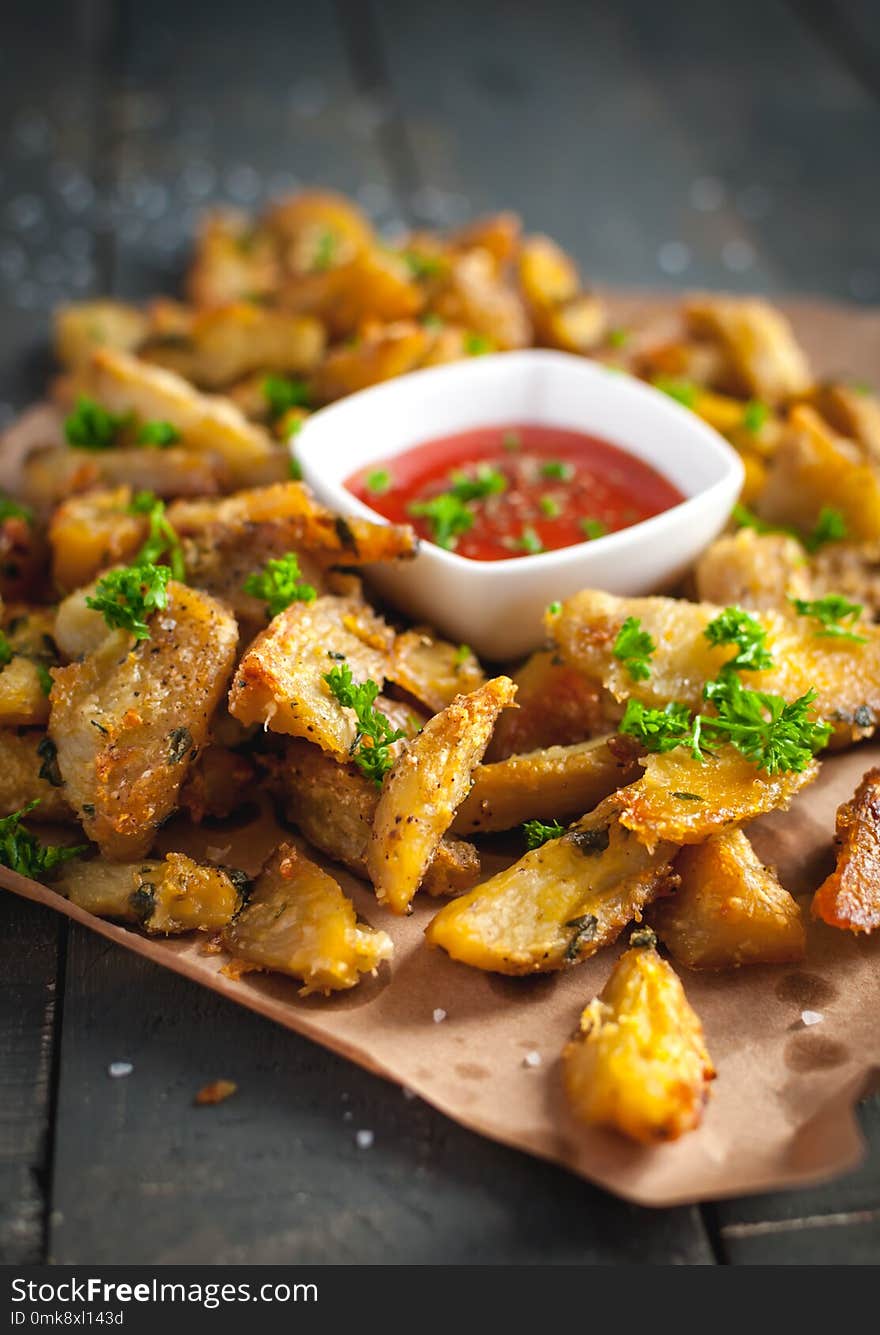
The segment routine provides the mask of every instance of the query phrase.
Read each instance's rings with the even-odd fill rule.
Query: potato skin
[[[682,884],[674,895],[652,905],[648,912],[649,922],[677,962],[693,969],[722,970],[748,964],[774,964],[796,962],[804,957],[806,944],[801,912],[796,900],[782,887],[773,871],[762,865],[745,834],[739,828],[721,831],[701,844],[682,849],[673,864]]]
[[[282,844],[255,882],[246,907],[223,936],[223,943],[233,956],[254,967],[289,974],[304,981],[301,995],[350,989],[394,952],[388,934],[358,922],[355,908],[334,879],[290,844]]]
[[[450,704],[457,695],[474,690],[485,682],[485,675],[476,657],[466,646],[456,646],[437,637],[427,627],[405,631],[397,636],[387,678],[435,714]]]
[[[499,712],[513,701],[516,689],[509,678],[494,678],[468,695],[458,696],[448,707],[427,721],[419,735],[405,744],[383,784],[375,814],[367,858],[368,870],[379,900],[397,913],[406,913],[441,841],[470,785],[471,772],[483,754]]]
[[[705,1045],[700,1021],[688,1002],[682,986],[672,967],[651,948],[635,947],[621,954],[602,993],[583,1010],[577,1033],[562,1051],[563,1079],[570,1106],[576,1117],[588,1124],[610,1128],[639,1143],[648,1145],[676,1139],[699,1126],[714,1068]]]
[[[834,871],[817,890],[812,903],[812,915],[831,926],[859,933],[870,933],[880,926],[880,768],[874,768],[866,772],[852,799],[838,807],[836,819],[837,864]]]
[[[568,666],[559,655],[548,649],[534,652],[512,676],[517,688],[517,709],[506,711],[500,717],[486,754],[487,760],[491,762],[503,760],[514,754],[527,753],[551,746],[573,744],[607,731],[607,722],[601,704],[601,685],[592,682],[576,668]]]
[[[217,932],[228,925],[241,908],[245,879],[225,868],[197,863],[186,855],[171,852],[162,860],[143,860],[133,863],[109,863],[99,860],[67,863],[54,885],[75,905],[100,917],[109,917],[134,924],[155,935],[175,935],[194,930]]]
[[[224,607],[205,594],[170,580],[168,608],[150,618],[151,638],[134,645],[126,631],[113,631],[82,661],[54,671],[49,732],[57,748],[59,765],[68,796],[89,835],[108,859],[118,861],[140,858],[149,850],[158,827],[174,809],[191,761],[206,741],[210,719],[223,693],[234,661],[239,629]]]
[[[795,539],[781,534],[760,534],[750,528],[744,528],[734,535],[725,535],[712,544],[698,561],[695,572],[697,594],[700,600],[723,606],[732,605],[754,612],[772,611],[791,616],[793,598],[813,598],[808,562],[802,547]]]
[[[45,752],[41,753],[39,749],[46,739],[45,730],[33,728],[22,729],[2,728],[0,732],[0,818],[20,810],[33,800],[39,800],[40,805],[34,814],[34,820],[73,822],[74,814],[65,796],[65,787],[54,785],[40,775],[47,772]]]

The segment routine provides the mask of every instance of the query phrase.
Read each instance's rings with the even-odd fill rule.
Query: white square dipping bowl
[[[472,560],[423,540],[415,559],[366,567],[377,589],[404,612],[430,623],[454,640],[467,643],[482,657],[498,660],[524,655],[544,642],[542,616],[548,604],[590,587],[621,595],[640,595],[670,586],[721,531],[742,488],[744,471],[736,450],[692,412],[649,385],[581,357],[547,350],[527,350],[484,356],[411,373],[354,394],[313,414],[294,441],[304,478],[322,502],[338,514],[382,519],[344,487],[344,480],[368,464],[391,458],[416,445],[478,427],[518,424],[550,425],[596,435],[646,461],[667,477],[685,496],[684,501],[659,515],[603,537],[558,550],[488,562]]]

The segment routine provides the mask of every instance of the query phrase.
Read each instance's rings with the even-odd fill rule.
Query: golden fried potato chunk
[[[766,484],[755,504],[761,517],[774,524],[792,526],[807,534],[812,530],[823,507],[837,509],[845,520],[848,537],[858,541],[870,541],[880,537],[880,469],[866,457],[864,450],[854,442],[836,434],[811,406],[799,403],[790,411],[788,426],[769,467]]]
[[[856,441],[863,449],[868,459],[876,464],[880,464],[880,398],[866,387],[843,382],[819,384],[811,396],[813,404],[835,431],[848,438]]]
[[[335,879],[291,845],[281,844],[255,882],[246,907],[223,936],[224,945],[235,958],[255,968],[288,974],[303,981],[300,995],[349,989],[357,984],[364,974],[375,972],[380,963],[393,955],[393,943],[387,934],[358,921],[355,907]]]
[[[44,589],[47,552],[42,528],[35,523],[35,518],[29,507],[17,504],[0,491],[0,599],[11,601],[31,600],[40,597]],[[0,439],[0,456],[4,453]]]
[[[322,271],[345,262],[353,256],[371,249],[375,240],[372,227],[365,213],[343,194],[328,190],[309,190],[296,193],[273,203],[264,213],[261,224],[282,243],[284,260],[288,269],[300,273]]]
[[[429,628],[416,628],[396,636],[392,657],[387,673],[388,679],[435,714],[450,704],[457,695],[473,691],[485,681],[485,675],[475,655],[466,645],[456,646],[435,636]]]
[[[443,287],[435,296],[433,310],[443,319],[463,327],[489,340],[492,347],[503,350],[527,346],[531,340],[531,327],[525,304],[519,293],[499,277],[494,257],[488,250],[475,249],[452,255]]]
[[[99,349],[78,376],[78,388],[94,397],[105,409],[117,414],[133,413],[139,421],[161,420],[168,423],[180,433],[183,445],[192,450],[212,453],[221,459],[233,483],[245,486],[276,454],[276,446],[267,432],[252,423],[227,399],[200,393],[178,374],[110,349]],[[163,463],[167,452],[162,452]]]
[[[212,742],[195,759],[179,794],[180,807],[187,812],[193,823],[200,824],[205,818],[225,819],[254,798],[255,767],[248,756]]]
[[[803,548],[795,539],[783,534],[760,534],[749,528],[744,528],[735,534],[722,536],[707,549],[699,560],[695,570],[697,594],[701,600],[723,606],[738,606],[751,611],[774,611],[787,615],[791,614],[793,598],[812,598],[809,564]]]
[[[3,728],[0,732],[0,817],[8,816],[26,807],[31,801],[38,800],[40,805],[32,819],[67,822],[73,820],[73,812],[65,798],[63,784],[57,769],[55,746],[42,729]]]
[[[772,810],[787,809],[793,796],[818,776],[818,764],[814,761],[802,772],[787,771],[771,775],[757,768],[734,747],[725,744],[698,762],[687,748],[649,755],[643,761],[646,770],[640,781],[620,790],[608,800],[617,804],[620,821],[650,848],[659,841],[672,841],[678,844],[697,844],[729,825],[739,824]]]
[[[683,848],[674,863],[682,884],[674,895],[651,906],[648,915],[649,922],[677,962],[693,969],[722,970],[748,964],[775,964],[799,961],[805,955],[805,932],[798,903],[780,883],[774,871],[762,864],[742,829],[724,829],[699,845]]]
[[[55,584],[64,592],[82,587],[112,565],[127,563],[142,546],[147,536],[149,525],[146,515],[131,512],[133,493],[130,487],[124,486],[108,490],[99,490],[72,496],[62,502],[52,514],[49,527],[49,540],[52,552],[52,573]]]
[[[313,393],[318,402],[327,403],[412,370],[420,364],[432,345],[432,333],[414,322],[400,320],[393,323],[376,325],[354,342],[340,344],[330,350],[312,380]]]
[[[624,737],[605,737],[564,747],[558,746],[512,756],[505,760],[481,765],[474,770],[472,787],[457,812],[452,828],[455,833],[466,834],[509,829],[530,819],[570,821],[580,812],[594,808],[613,791],[640,778],[639,748]]]
[[[538,343],[576,353],[583,353],[600,345],[607,326],[607,314],[603,303],[597,298],[581,291],[581,281],[577,267],[568,255],[550,237],[535,235],[526,238],[520,247],[517,260],[519,281]]]
[[[48,669],[58,663],[57,648],[52,636],[54,625],[54,612],[48,608],[15,606],[6,609],[3,618],[2,651],[0,661],[0,727],[33,726],[46,724],[49,716],[49,696],[52,684]]]
[[[817,890],[812,903],[812,915],[831,926],[859,933],[870,933],[880,925],[880,768],[874,768],[866,772],[852,799],[838,807],[836,822],[837,863],[834,871]]]
[[[268,773],[270,786],[282,799],[286,815],[313,845],[360,877],[367,878],[367,857],[379,796],[376,786],[351,763],[340,763],[318,747],[297,739],[288,739],[283,757],[267,757],[261,762]],[[447,835],[442,839],[426,872],[420,888],[428,894],[441,896],[459,893],[473,885],[480,875],[480,855],[471,843]]]
[[[104,346],[125,352],[134,352],[146,337],[148,325],[147,317],[135,307],[106,299],[59,306],[53,314],[53,344],[56,357],[63,366],[74,368],[87,361],[96,348]]]
[[[563,1051],[563,1077],[569,1104],[576,1117],[588,1124],[610,1128],[643,1145],[672,1140],[699,1126],[711,1079],[716,1075],[704,1041],[702,1027],[673,969],[654,949],[636,946],[621,954],[603,990],[582,1012],[578,1031]]]
[[[209,496],[230,485],[229,473],[219,454],[175,446],[166,449],[135,447],[120,447],[98,452],[60,446],[51,446],[34,452],[23,466],[23,493],[29,502],[41,510],[48,510],[72,495],[98,489],[115,489],[125,486],[134,491],[149,490],[164,498],[183,496]]]
[[[509,677],[494,678],[470,693],[459,697],[428,721],[418,735],[404,745],[382,786],[367,854],[367,867],[379,900],[397,913],[406,913],[436,851],[470,785],[472,771],[481,760],[499,712],[513,702],[516,689]]]
[[[127,631],[113,631],[81,661],[54,671],[49,733],[56,746],[59,767],[68,799],[77,811],[88,834],[109,860],[122,861],[143,856],[150,848],[157,829],[177,805],[178,794],[190,764],[206,741],[210,719],[224,692],[235,657],[239,629],[233,617],[209,595],[170,580],[167,607],[149,620],[150,638],[134,643]]]
[[[109,863],[99,860],[65,864],[54,886],[77,906],[100,917],[109,917],[136,924],[151,934],[174,935],[193,930],[216,932],[229,925],[242,906],[247,877],[233,869],[199,863],[184,854],[171,852],[162,860],[143,860],[133,863]]]
[[[325,351],[326,337],[323,324],[311,316],[288,312],[244,301],[194,312],[189,318],[183,331],[170,336],[149,339],[140,351],[141,358],[173,371],[201,388],[216,391],[255,372],[297,376],[311,372],[319,363]]]
[[[476,218],[470,223],[459,229],[448,238],[449,245],[456,250],[481,249],[490,253],[498,270],[503,269],[514,257],[520,240],[521,220],[515,213],[508,211]]]
[[[581,671],[566,664],[559,655],[550,650],[538,650],[512,675],[517,688],[517,709],[504,712],[500,717],[487,753],[487,760],[498,761],[515,754],[526,753],[556,745],[570,745],[607,731],[607,723],[601,703],[602,685],[590,681]]]
[[[796,340],[788,320],[773,306],[759,299],[706,295],[692,298],[685,305],[685,316],[690,332],[697,337],[718,341],[727,355],[733,376],[731,387],[735,392],[776,403],[809,391],[813,379],[806,357]]]
[[[391,628],[359,598],[327,595],[313,601],[294,603],[271,622],[268,628],[255,639],[239,663],[229,694],[229,712],[243,724],[261,724],[269,731],[309,739],[341,760],[347,759],[358,733],[353,712],[339,704],[324,678],[337,662],[344,660],[350,667],[354,681],[360,684],[369,679],[382,686],[394,637]]]
[[[444,907],[425,930],[428,944],[441,947],[454,959],[480,969],[512,975],[556,971],[585,959],[610,942],[658,895],[668,893],[678,883],[670,865],[676,845],[662,842],[650,850],[618,822],[612,797],[575,824],[562,836],[534,849],[513,865]]]
[[[194,258],[186,279],[187,296],[197,306],[220,306],[239,300],[258,300],[272,294],[278,284],[279,266],[276,239],[266,231],[254,226],[246,215],[229,210],[210,213],[203,219],[197,239]]]

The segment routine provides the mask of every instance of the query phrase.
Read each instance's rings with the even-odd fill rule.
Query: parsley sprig
[[[64,862],[77,856],[86,851],[88,845],[72,846],[42,845],[34,835],[22,826],[22,819],[39,805],[39,799],[35,799],[23,808],[0,820],[0,864],[24,876],[35,879],[52,871]]]
[[[86,605],[102,614],[108,627],[126,629],[139,641],[151,638],[147,619],[153,612],[164,609],[168,604],[167,584],[171,574],[170,566],[145,563],[111,570],[96,583],[95,594],[86,597]]]
[[[408,510],[411,515],[424,518],[428,521],[432,539],[438,546],[451,551],[457,544],[457,537],[471,529],[475,521],[474,512],[469,506],[451,492],[445,492],[425,501],[417,501],[410,504]]]
[[[119,434],[132,423],[130,414],[115,414],[108,411],[94,399],[86,395],[79,395],[74,409],[65,420],[64,427],[66,439],[72,447],[96,451],[102,451],[114,447],[118,442]]]
[[[853,624],[858,622],[863,612],[863,605],[848,601],[844,596],[837,594],[830,594],[815,600],[808,600],[797,598],[790,599],[799,615],[810,618],[818,622],[820,627],[815,633],[818,638],[833,638],[858,643],[866,643],[866,637],[855,633],[852,628]]]
[[[739,652],[724,665],[724,671],[761,671],[773,666],[773,658],[765,646],[767,632],[756,619],[739,607],[728,607],[705,627],[704,636],[712,646],[735,645]]]
[[[269,559],[261,570],[248,576],[243,586],[245,592],[265,601],[267,617],[274,618],[296,601],[307,602],[314,601],[317,595],[314,587],[301,579],[301,572],[296,554],[291,552],[279,558]]]
[[[272,420],[278,419],[292,408],[309,406],[311,398],[309,387],[305,381],[270,373],[263,379],[261,388]]]
[[[28,524],[33,524],[34,512],[30,507],[20,504],[4,494],[0,493],[0,523],[11,518],[20,518]]]
[[[155,565],[163,555],[167,557],[172,577],[179,582],[185,581],[185,567],[182,547],[178,534],[166,516],[164,502],[151,491],[140,491],[135,494],[129,506],[130,513],[147,517],[149,522],[149,535],[135,558],[135,565]]]
[[[556,820],[548,823],[535,819],[524,823],[522,827],[528,849],[535,849],[547,842],[558,838],[564,834],[566,828]]]
[[[650,659],[657,647],[656,642],[650,634],[642,629],[640,619],[630,616],[622,623],[611,651],[625,666],[632,681],[647,680],[651,674]]]
[[[487,463],[479,464],[474,477],[462,471],[452,472],[451,477],[450,493],[462,502],[485,499],[492,495],[503,493],[507,488],[507,479],[504,473]]]
[[[760,534],[783,534],[796,538],[811,556],[828,543],[845,540],[848,536],[848,529],[843,515],[838,509],[826,506],[821,509],[814,527],[810,533],[804,535],[792,527],[772,524],[762,519],[742,504],[738,504],[733,508],[732,517],[739,526],[751,528]]]
[[[357,722],[357,732],[350,752],[359,769],[379,787],[394,763],[388,748],[407,734],[402,730],[393,728],[386,716],[374,707],[379,691],[378,683],[370,679],[360,684],[354,682],[350,667],[346,662],[332,668],[323,678],[336,700],[345,707],[353,709]]]
[[[157,419],[144,422],[137,432],[136,443],[145,446],[163,449],[168,448],[182,440],[181,432],[168,421]]]

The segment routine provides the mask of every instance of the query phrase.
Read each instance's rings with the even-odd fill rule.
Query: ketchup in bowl
[[[569,547],[631,526],[679,504],[685,497],[668,479],[644,461],[602,439],[580,432],[533,423],[479,428],[420,444],[387,460],[374,463],[350,476],[345,484],[354,495],[393,523],[411,523],[420,536],[472,560],[495,561]]]

